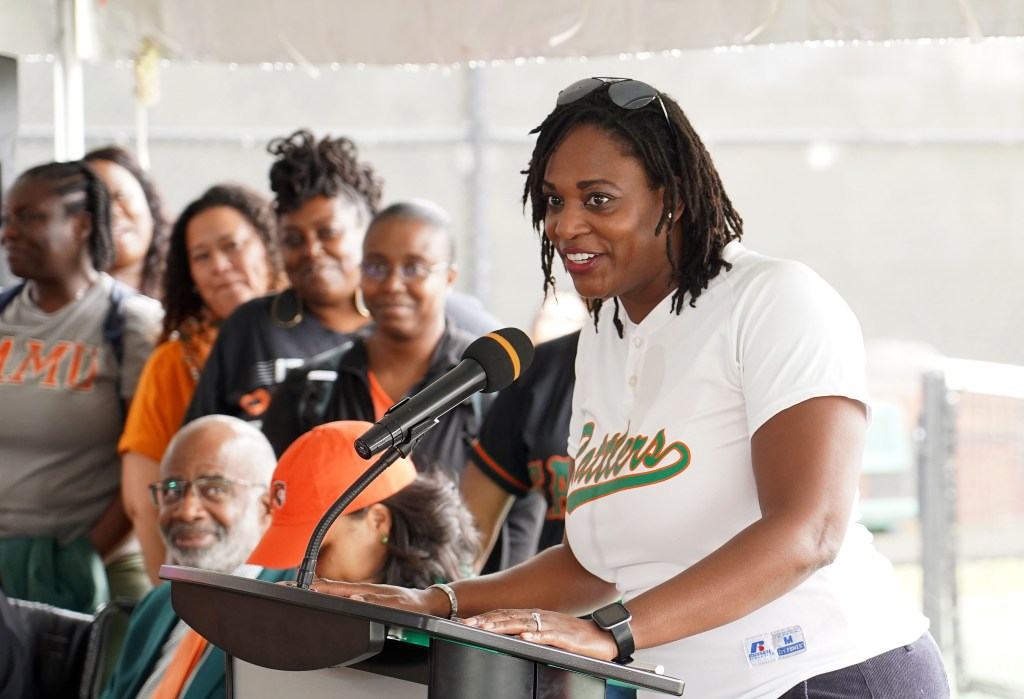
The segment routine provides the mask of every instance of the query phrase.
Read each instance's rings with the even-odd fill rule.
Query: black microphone
[[[533,359],[534,347],[528,336],[521,329],[510,327],[492,332],[477,339],[467,347],[459,364],[415,395],[399,401],[354,443],[356,451],[365,460],[387,448],[405,444],[424,423],[431,423],[478,391],[489,393],[502,389],[514,382],[529,366]]]

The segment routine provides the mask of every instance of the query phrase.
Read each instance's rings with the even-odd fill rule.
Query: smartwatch
[[[635,649],[635,644],[630,625],[632,616],[628,609],[619,601],[601,608],[592,613],[591,618],[597,626],[611,633],[618,648],[618,656],[612,661],[621,664],[632,663],[632,655]]]

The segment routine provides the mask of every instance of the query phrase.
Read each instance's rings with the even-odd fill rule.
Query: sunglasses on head
[[[642,109],[656,99],[667,122],[671,126],[667,111],[659,93],[655,88],[644,82],[627,78],[603,77],[592,77],[579,80],[560,91],[556,100],[557,106],[562,106],[576,101],[605,85],[609,85],[607,92],[608,96],[614,104],[628,110]]]

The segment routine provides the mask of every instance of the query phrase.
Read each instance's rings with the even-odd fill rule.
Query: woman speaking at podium
[[[546,291],[557,255],[590,307],[594,323],[580,334],[569,445],[574,461],[567,492],[565,542],[508,571],[419,590],[318,581],[315,590],[442,616],[460,616],[464,623],[605,660],[655,663],[685,682],[688,697],[949,697],[944,668],[926,620],[900,592],[889,562],[876,552],[855,514],[856,489],[869,413],[862,335],[857,320],[835,290],[804,265],[758,255],[741,245],[742,220],[734,209],[705,148],[677,103],[645,82],[590,77],[561,90],[555,107],[539,127],[523,195],[540,236]]]

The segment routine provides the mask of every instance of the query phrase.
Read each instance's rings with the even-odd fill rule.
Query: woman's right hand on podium
[[[443,591],[433,588],[420,590],[387,585],[352,583],[331,580],[326,578],[315,578],[310,589],[315,591],[378,605],[402,609],[419,613],[448,618],[450,611],[450,601]]]

